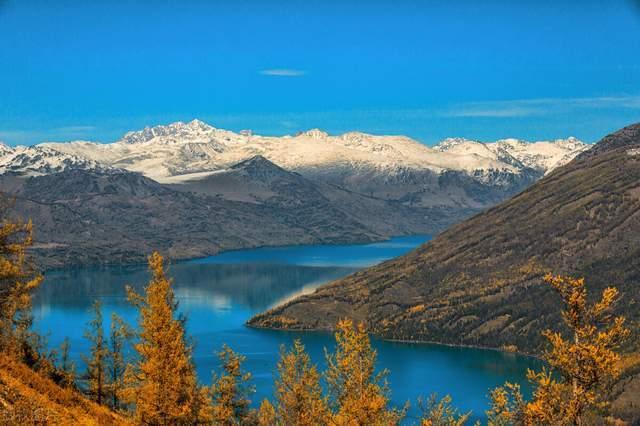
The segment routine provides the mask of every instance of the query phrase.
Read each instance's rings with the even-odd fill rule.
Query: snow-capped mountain
[[[253,135],[249,132],[237,133],[215,128],[199,120],[187,123],[179,122],[164,126],[149,127],[139,131],[127,133],[121,140],[110,144],[102,144],[86,142],[50,143],[38,145],[68,155],[105,165],[139,172],[159,181],[174,182],[184,175],[220,170],[257,155],[261,155],[285,169],[311,175],[333,173],[381,173],[391,177],[401,175],[409,171],[426,171],[437,174],[453,171],[463,172],[476,179],[484,180],[495,173],[520,174],[526,167],[544,174],[565,163],[590,146],[572,138],[561,140],[529,143],[513,139],[506,139],[490,143],[485,143],[464,139],[447,139],[432,148],[404,136],[379,136],[356,132],[332,136],[318,129],[314,129],[291,136],[276,137]]]
[[[29,147],[21,146],[13,148],[4,144],[0,144],[0,174],[12,173],[28,175],[39,175],[55,173],[71,169],[100,170],[105,171],[111,169],[111,167],[87,157],[71,153],[66,153],[59,150],[42,145],[30,146]]]
[[[567,163],[581,152],[588,150],[591,146],[573,137],[565,139],[558,139],[554,141],[543,141],[529,142],[513,138],[503,139],[490,143],[486,143],[460,138],[450,138],[446,139],[433,148],[439,151],[465,155],[471,154],[494,159],[514,166],[519,168],[528,167],[547,174],[554,169]]]

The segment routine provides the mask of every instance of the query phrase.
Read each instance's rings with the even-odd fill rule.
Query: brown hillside
[[[50,380],[42,377],[26,366],[9,358],[5,355],[0,355],[0,425],[23,425],[36,424],[59,425],[97,425],[104,426],[129,424],[125,419],[106,408],[98,405],[88,400],[76,391],[61,388]]]

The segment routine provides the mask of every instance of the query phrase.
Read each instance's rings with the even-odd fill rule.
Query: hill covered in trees
[[[411,253],[354,274],[253,318],[249,324],[261,327],[305,329],[330,329],[340,317],[349,317],[365,323],[370,331],[390,339],[418,340],[497,347],[510,346],[524,352],[538,352],[543,341],[538,332],[559,322],[558,307],[549,288],[541,284],[541,278],[548,270],[576,276],[587,276],[596,293],[611,283],[619,287],[626,300],[619,308],[637,329],[640,316],[637,304],[640,298],[640,164],[640,124],[635,124],[606,137],[594,149],[583,154],[567,165],[556,170],[514,198],[449,229]]]

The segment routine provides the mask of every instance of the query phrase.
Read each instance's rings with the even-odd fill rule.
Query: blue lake
[[[211,373],[218,366],[215,354],[225,343],[248,358],[244,367],[252,373],[257,392],[253,399],[257,403],[272,393],[273,374],[281,345],[289,345],[295,337],[302,339],[314,361],[324,368],[324,348],[333,350],[333,337],[327,333],[293,333],[248,328],[243,325],[251,316],[295,295],[312,290],[323,283],[345,276],[359,269],[403,254],[428,240],[427,236],[395,237],[389,241],[365,245],[295,246],[234,251],[211,257],[172,264],[169,268],[181,312],[187,316],[187,330],[195,344],[194,358],[201,382],[210,383]],[[408,344],[373,340],[379,355],[379,365],[390,370],[389,380],[394,403],[401,405],[408,399],[412,405],[409,421],[417,415],[416,398],[436,392],[441,395],[450,394],[456,406],[465,411],[473,411],[475,418],[483,418],[487,405],[488,390],[507,381],[525,382],[526,369],[538,367],[540,363],[533,359],[496,351],[428,344]],[[136,312],[126,300],[125,285],[129,284],[141,292],[149,277],[145,265],[56,270],[46,274],[45,281],[34,298],[35,329],[48,336],[49,347],[58,347],[66,335],[70,338],[73,356],[80,370],[85,369],[79,354],[88,352],[88,344],[82,337],[91,315],[89,309],[95,298],[102,301],[106,328],[113,311],[133,325],[137,322]]]

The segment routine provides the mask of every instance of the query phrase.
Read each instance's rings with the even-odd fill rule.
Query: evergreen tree
[[[124,375],[126,367],[124,352],[126,342],[133,337],[133,331],[116,313],[112,313],[111,319],[109,344],[108,351],[108,363],[107,367],[108,379],[108,388],[110,396],[112,409],[119,409],[121,405],[120,400],[120,396],[124,387]]]
[[[300,340],[295,340],[292,350],[287,353],[282,347],[280,359],[277,366],[278,376],[275,383],[275,393],[277,404],[275,408],[278,421],[285,425],[313,426],[327,424],[329,411],[325,399],[322,394],[322,388],[320,384],[320,376],[315,365],[313,365]]]
[[[108,352],[107,343],[104,336],[102,306],[100,301],[96,300],[92,306],[93,313],[93,317],[88,324],[88,328],[85,333],[85,337],[91,342],[90,353],[90,357],[82,356],[87,366],[86,375],[86,379],[88,384],[87,391],[92,398],[99,404],[105,403],[106,385],[106,364]]]
[[[135,406],[135,422],[143,424],[171,425],[176,424],[196,424],[203,421],[206,411],[206,392],[198,387],[192,357],[192,349],[186,342],[183,320],[176,317],[177,302],[175,300],[171,281],[165,275],[162,256],[155,251],[149,258],[149,269],[153,277],[145,289],[144,296],[137,294],[133,289],[128,288],[129,300],[139,309],[140,325],[139,341],[133,346],[140,358],[135,364],[128,366],[125,376],[125,389],[123,396],[125,401]]]
[[[251,374],[243,371],[242,367],[245,357],[235,353],[229,346],[224,345],[222,351],[218,353],[222,369],[222,373],[213,377],[211,392],[213,399],[212,410],[213,420],[215,424],[229,426],[235,425],[250,424],[252,419],[257,415],[250,408],[250,396],[255,390],[249,383],[251,379]]]
[[[384,378],[388,372],[375,373],[375,366],[377,353],[371,346],[369,337],[361,323],[355,328],[351,320],[342,320],[338,323],[335,335],[337,347],[334,355],[327,354],[328,369],[326,376],[330,398],[335,410],[332,421],[336,425],[397,425],[404,416],[404,411],[388,408],[389,398],[389,392]]]

